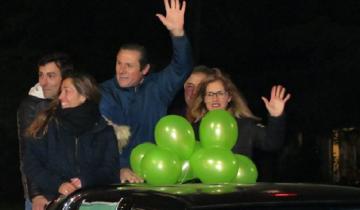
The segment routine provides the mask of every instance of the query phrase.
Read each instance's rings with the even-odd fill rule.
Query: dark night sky
[[[289,130],[320,133],[336,127],[359,125],[359,103],[356,99],[360,94],[357,73],[360,66],[360,2],[356,0],[340,1],[316,0],[290,1],[280,0],[276,1],[260,0],[243,1],[235,0],[189,0],[186,21],[187,34],[192,41],[195,63],[219,67],[228,72],[245,96],[254,112],[261,117],[266,118],[266,113],[260,97],[269,94],[270,87],[274,84],[283,84],[293,94],[287,108]],[[167,64],[171,55],[171,48],[168,33],[155,16],[155,12],[164,12],[161,0],[138,1],[134,0],[79,1],[63,0],[56,1],[34,0],[0,1],[0,68],[2,75],[1,79],[0,121],[1,141],[0,166],[3,172],[0,191],[19,193],[20,184],[17,166],[16,109],[20,101],[26,94],[30,86],[36,82],[36,63],[39,57],[50,51],[59,50],[68,52],[73,58],[78,68],[90,72],[101,82],[111,77],[114,73],[114,60],[116,51],[122,43],[137,42],[147,46],[155,70]],[[9,183],[8,179],[14,180],[14,189],[5,188],[3,183]]]

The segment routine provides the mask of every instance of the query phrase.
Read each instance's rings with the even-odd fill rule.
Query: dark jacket
[[[45,136],[40,139],[32,139],[26,142],[26,151],[24,161],[24,166],[26,174],[41,190],[41,194],[51,200],[58,196],[58,190],[61,184],[65,182],[69,182],[71,178],[79,177],[83,187],[115,183],[119,181],[118,174],[118,154],[116,138],[112,127],[107,125],[102,117],[99,115],[97,122],[93,124],[93,128],[81,134],[77,135],[67,132],[67,128],[62,125],[61,119],[55,118],[48,124],[48,130]]]
[[[143,81],[139,86],[130,88],[121,88],[115,78],[106,81],[101,85],[102,91],[102,99],[100,105],[101,114],[114,123],[118,125],[125,125],[130,126],[131,136],[128,145],[124,147],[120,155],[120,168],[129,167],[129,159],[132,149],[136,146],[146,141],[154,142],[154,129],[156,124],[162,117],[166,115],[167,109],[178,90],[182,87],[185,80],[192,69],[192,61],[189,40],[185,37],[172,37],[173,47],[173,56],[170,64],[163,70],[157,73],[153,73],[145,77]]]
[[[274,151],[280,149],[283,144],[285,133],[285,116],[275,117],[268,116],[268,124],[266,127],[255,120],[248,118],[236,118],[237,123],[238,127],[238,138],[235,145],[232,150],[234,153],[239,154],[245,155],[252,158],[253,154],[253,149],[256,148],[266,151]],[[199,139],[198,129],[200,123],[194,123],[194,128],[196,139]]]
[[[23,167],[23,160],[25,149],[25,143],[27,140],[25,133],[27,128],[35,118],[36,114],[43,110],[47,108],[50,102],[50,100],[39,98],[34,96],[28,95],[21,103],[17,111],[17,119],[18,135],[19,151],[20,167],[23,189],[24,187],[24,198],[30,198],[29,194],[33,197],[39,194],[38,189],[35,184],[26,178]]]

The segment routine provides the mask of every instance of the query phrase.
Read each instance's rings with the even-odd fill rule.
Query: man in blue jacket
[[[184,0],[182,4],[177,0],[164,0],[166,15],[156,14],[159,19],[170,32],[173,46],[173,56],[169,65],[164,69],[157,73],[153,73],[148,75],[150,66],[147,60],[145,49],[139,45],[128,45],[122,46],[118,52],[116,60],[116,73],[114,78],[104,82],[101,86],[102,90],[102,99],[100,105],[100,110],[103,116],[114,125],[122,125],[129,126],[131,135],[129,139],[124,142],[119,141],[120,151],[120,178],[121,182],[142,182],[143,180],[130,170],[129,163],[129,159],[132,149],[141,143],[154,141],[154,128],[159,119],[165,115],[168,107],[177,92],[182,86],[186,78],[192,69],[191,48],[184,30],[184,18],[186,3]]]

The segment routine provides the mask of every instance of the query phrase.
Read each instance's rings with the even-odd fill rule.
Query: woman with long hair
[[[38,192],[49,201],[60,195],[67,195],[82,187],[115,183],[119,181],[118,174],[118,156],[117,143],[113,128],[108,126],[100,114],[98,107],[98,103],[100,99],[100,94],[98,88],[94,79],[88,75],[78,72],[72,72],[64,76],[59,97],[53,101],[49,108],[38,115],[27,130],[27,134],[30,138],[26,143],[25,161],[24,165],[26,174],[30,180],[40,188]]]
[[[229,77],[223,73],[218,69],[214,69],[214,73],[210,75],[201,83],[191,111],[191,117],[196,120],[193,120],[195,131],[196,133],[201,119],[208,111],[219,109],[227,110],[230,113],[236,118],[238,126],[238,139],[233,149],[233,152],[246,155],[252,158],[253,148],[256,147],[266,150],[274,150],[279,148],[283,143],[285,128],[285,122],[283,114],[286,102],[290,99],[290,94],[286,94],[285,88],[280,85],[274,86],[272,87],[270,100],[262,96],[262,98],[269,113],[268,126],[266,127],[258,123],[261,119],[254,115],[248,106],[244,98]]]

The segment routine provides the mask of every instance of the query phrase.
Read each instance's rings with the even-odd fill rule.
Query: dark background
[[[333,1],[325,0],[305,0],[299,1],[279,0],[275,1],[263,0],[189,0],[186,18],[186,31],[192,43],[195,63],[218,67],[231,74],[233,80],[246,97],[252,110],[266,121],[266,110],[260,97],[269,95],[271,86],[275,84],[283,84],[292,95],[287,107],[288,130],[284,149],[278,154],[259,153],[264,180],[277,181],[324,182],[320,169],[323,164],[319,158],[320,146],[316,140],[319,136],[330,133],[332,129],[359,125],[359,88],[357,72],[360,66],[360,0]],[[18,165],[18,149],[16,127],[16,108],[29,89],[37,80],[36,63],[41,56],[51,51],[65,51],[72,56],[77,68],[87,71],[95,76],[99,83],[114,76],[115,55],[120,45],[129,42],[136,42],[146,46],[155,71],[166,65],[171,57],[171,46],[168,32],[154,15],[158,12],[164,13],[162,0],[105,0],[57,0],[2,0],[0,4],[0,82],[1,86],[0,103],[0,198],[5,199],[9,198],[21,200],[21,186]]]

